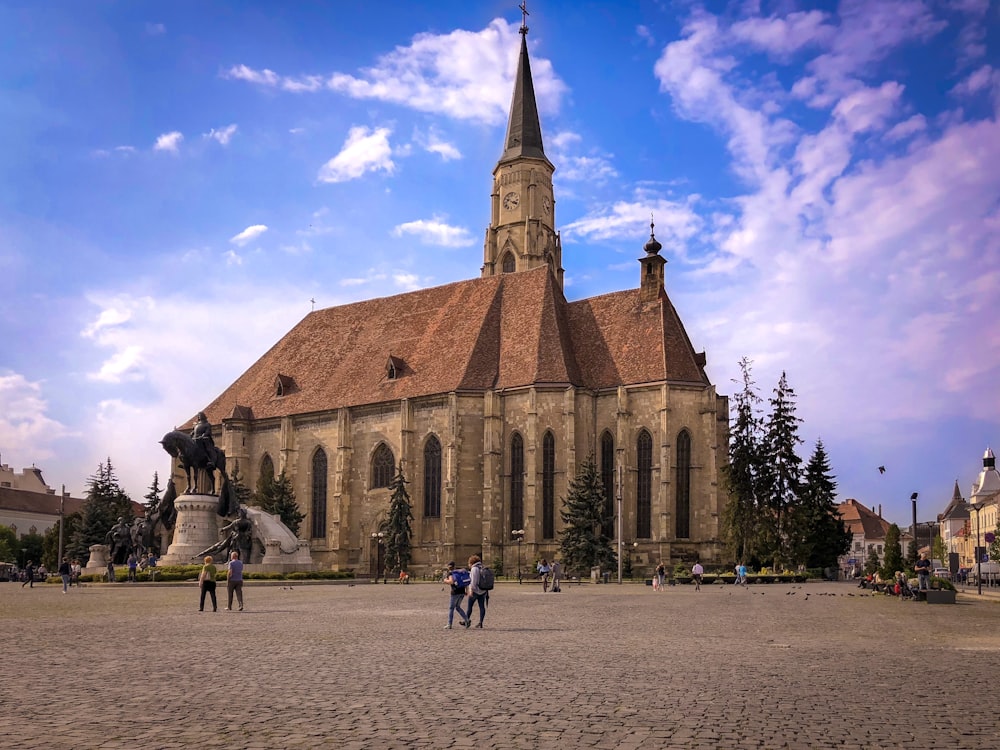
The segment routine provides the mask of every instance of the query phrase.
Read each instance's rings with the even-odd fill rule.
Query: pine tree
[[[0,561],[5,562],[21,562],[19,558],[20,555],[16,532],[8,526],[0,524]]]
[[[107,533],[120,517],[128,523],[134,517],[130,497],[120,488],[109,457],[106,464],[100,463],[96,474],[87,479],[87,497],[81,511],[80,524],[73,534],[66,551],[67,556],[85,561],[89,559],[89,546],[104,543]]]
[[[291,483],[283,469],[278,478],[264,484],[265,495],[258,494],[257,499],[261,508],[268,513],[278,515],[283,524],[287,527],[297,536],[304,516],[299,510],[295,499],[294,490]],[[257,487],[261,487],[260,481]]]
[[[151,517],[153,513],[158,507],[161,497],[161,489],[158,483],[158,472],[154,471],[154,476],[147,493],[144,497],[146,501],[145,506],[145,513],[147,518]]]
[[[404,475],[401,461],[389,487],[391,494],[388,519],[384,526],[387,540],[386,545],[385,571],[396,573],[407,570],[411,560],[412,548],[411,543],[412,537],[411,522],[413,518],[408,493],[405,486],[408,483]]]
[[[246,485],[243,477],[240,471],[239,461],[235,460],[231,470],[229,479],[232,489],[236,496],[240,506],[249,505],[252,503],[252,492]]]
[[[836,484],[832,475],[827,455],[822,440],[818,440],[806,468],[799,501],[792,511],[790,527],[793,531],[791,542],[792,561],[810,568],[827,568],[836,567],[838,557],[849,551],[851,538],[838,514],[835,499]]]
[[[760,399],[751,376],[751,360],[745,357],[739,363],[743,379],[743,390],[734,396],[735,424],[730,438],[729,461],[724,468],[729,497],[724,513],[722,533],[734,559],[748,562],[755,557],[761,468],[763,461],[761,455],[761,419],[759,413]]]
[[[880,567],[880,561],[877,553],[874,547],[870,545],[868,555],[865,562],[864,571],[866,575],[871,575],[878,571]]]
[[[892,523],[886,533],[883,561],[880,572],[883,578],[887,580],[894,578],[896,572],[904,569],[900,542],[901,536],[899,526]]]
[[[770,400],[771,412],[767,421],[764,442],[764,462],[761,467],[766,490],[763,499],[768,512],[762,516],[762,524],[764,528],[762,558],[773,560],[775,568],[789,561],[790,519],[790,510],[797,504],[801,481],[801,461],[796,452],[797,446],[802,442],[798,435],[799,418],[795,416],[795,393],[788,384],[786,374],[783,372]]]
[[[617,566],[617,559],[612,544],[613,527],[608,527],[604,522],[604,489],[592,454],[581,466],[576,476],[570,483],[567,496],[559,513],[565,526],[560,532],[560,553],[567,572],[575,571],[582,576],[597,566],[607,570]]]
[[[43,533],[43,544],[42,561],[48,569],[54,571],[58,569],[59,553],[59,524],[57,523]],[[65,547],[66,540],[71,539],[79,525],[81,516],[79,512],[63,516],[63,522],[64,558],[72,559]]]

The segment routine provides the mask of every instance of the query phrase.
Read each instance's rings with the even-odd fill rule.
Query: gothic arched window
[[[544,539],[553,539],[555,535],[555,499],[554,494],[555,456],[555,440],[551,431],[546,431],[543,440],[543,457],[542,488],[543,506],[542,510],[543,520],[542,535]]]
[[[376,449],[372,457],[371,470],[371,489],[387,488],[391,483],[394,474],[395,466],[395,462],[393,454],[390,448],[384,443],[380,443]]]
[[[676,454],[676,527],[675,534],[677,538],[685,539],[690,537],[691,463],[691,441],[690,434],[684,429],[678,436]]]
[[[426,442],[424,448],[424,517],[440,517],[441,513],[441,444],[435,436],[431,435]]]
[[[645,539],[651,537],[652,451],[652,438],[644,428],[639,434],[637,441],[637,471],[636,494],[636,537]]]
[[[614,439],[610,432],[606,430],[602,433],[600,441],[600,474],[604,492],[604,532],[610,538],[614,537],[615,511],[615,462]]]
[[[516,432],[511,439],[510,466],[510,530],[523,529],[524,472],[523,439]]]
[[[502,272],[505,273],[514,273],[516,264],[514,255],[508,251],[502,258],[501,264]]]
[[[269,454],[265,454],[261,461],[258,482],[258,493],[264,487],[274,482],[275,474],[273,462]]]
[[[328,463],[326,453],[322,448],[318,448],[312,457],[312,489],[311,537],[317,539],[326,537],[327,517],[327,475]]]

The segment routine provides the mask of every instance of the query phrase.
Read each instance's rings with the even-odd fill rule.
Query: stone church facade
[[[563,500],[583,461],[592,455],[605,482],[607,511],[616,516],[615,529],[636,568],[647,572],[660,561],[720,558],[719,523],[724,500],[721,477],[728,446],[728,402],[707,379],[704,353],[696,353],[664,288],[664,259],[652,234],[639,261],[639,288],[569,302],[563,294],[562,247],[555,223],[554,167],[544,153],[524,30],[504,150],[496,167],[480,278],[311,312],[205,409],[231,467],[236,460],[249,487],[265,472],[287,472],[305,519],[299,536],[309,539],[313,559],[323,567],[373,574],[377,551],[372,535],[387,517],[393,471],[402,464],[414,512],[412,575],[426,574],[475,553],[512,574],[520,556],[524,563],[557,553]],[[510,532],[524,530],[520,554]]]

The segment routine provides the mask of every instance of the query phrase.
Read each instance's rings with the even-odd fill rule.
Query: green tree
[[[257,498],[259,506],[265,511],[272,514],[278,515],[283,524],[287,527],[297,536],[304,516],[299,510],[292,485],[283,469],[278,477],[272,481],[263,483],[264,494],[258,493]],[[262,486],[262,482],[258,482],[258,489]]]
[[[723,514],[722,533],[733,559],[749,562],[756,556],[758,520],[760,509],[759,498],[762,458],[760,405],[762,401],[756,390],[751,374],[752,361],[745,357],[739,363],[742,374],[743,389],[734,396],[735,423],[730,438],[728,464],[723,468],[729,497]]]
[[[158,507],[161,497],[161,489],[158,483],[158,472],[154,471],[154,476],[146,495],[144,495],[145,503],[145,514],[147,518],[151,517]]]
[[[896,572],[904,569],[901,546],[901,535],[899,527],[895,524],[891,524],[886,534],[885,541],[885,549],[880,573],[884,579],[890,579],[894,577]]]
[[[20,549],[17,538],[16,532],[8,526],[0,524],[0,562],[19,563]]]
[[[252,493],[245,483],[244,479],[240,471],[239,461],[235,459],[229,478],[230,484],[240,506],[252,504]]]
[[[43,542],[42,561],[48,569],[54,571],[58,569],[59,557],[59,524],[57,523],[43,533]],[[77,512],[63,517],[63,528],[64,558],[72,559],[67,550],[67,540],[71,539],[79,525],[81,517],[81,513]]]
[[[604,489],[592,454],[586,459],[569,485],[567,497],[559,514],[565,526],[560,532],[560,553],[567,572],[575,571],[582,576],[597,566],[607,571],[617,566],[617,559],[612,544],[613,527],[608,527],[604,521]]]
[[[771,411],[766,424],[763,446],[763,462],[760,467],[764,485],[763,506],[768,512],[761,514],[760,521],[762,529],[760,554],[762,559],[772,559],[775,569],[790,561],[790,540],[794,535],[791,525],[791,511],[798,501],[801,482],[801,460],[796,452],[798,445],[802,442],[798,435],[800,419],[795,416],[795,391],[788,385],[786,373],[783,372],[770,400]]]
[[[945,546],[944,541],[941,535],[937,534],[934,538],[932,545],[932,558],[942,561],[946,568],[948,563],[947,554],[947,550]]]
[[[806,467],[798,504],[792,509],[789,527],[795,531],[791,541],[792,561],[810,568],[827,568],[836,567],[838,558],[850,549],[851,537],[838,513],[835,498],[836,485],[822,440],[818,440],[813,453]]]
[[[994,541],[988,545],[988,553],[991,561],[996,561],[1000,560],[1000,515],[998,515],[998,520],[997,527],[994,532]]]
[[[87,484],[87,497],[82,508],[79,526],[75,530],[67,546],[67,557],[80,559],[84,563],[89,559],[89,546],[96,544],[103,544],[108,532],[120,516],[130,523],[134,515],[130,498],[120,487],[109,457],[106,463],[99,464],[97,473],[89,478]]]
[[[42,535],[37,533],[28,533],[21,536],[18,541],[21,549],[25,550],[24,555],[24,561],[33,560],[37,568],[40,563],[44,564],[43,556],[44,550],[44,540]],[[53,570],[49,565],[45,565],[49,570]]]
[[[875,549],[874,545],[869,545],[869,549],[864,568],[864,573],[867,575],[871,575],[878,571],[880,567],[880,562],[879,557]]]
[[[917,544],[916,540],[911,539],[907,546],[907,551],[905,559],[907,569],[913,569],[919,557]]]
[[[386,534],[386,545],[385,570],[395,574],[408,569],[412,554],[412,535],[411,522],[413,518],[409,497],[406,487],[407,482],[404,475],[401,461],[389,486],[391,493],[388,519],[385,523],[383,530]]]

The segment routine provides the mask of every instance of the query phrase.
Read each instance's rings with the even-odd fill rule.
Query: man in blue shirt
[[[232,610],[233,598],[235,592],[239,607],[239,611],[243,611],[243,563],[240,559],[238,551],[232,551],[227,567],[227,587],[228,603],[226,609],[228,611]]]

